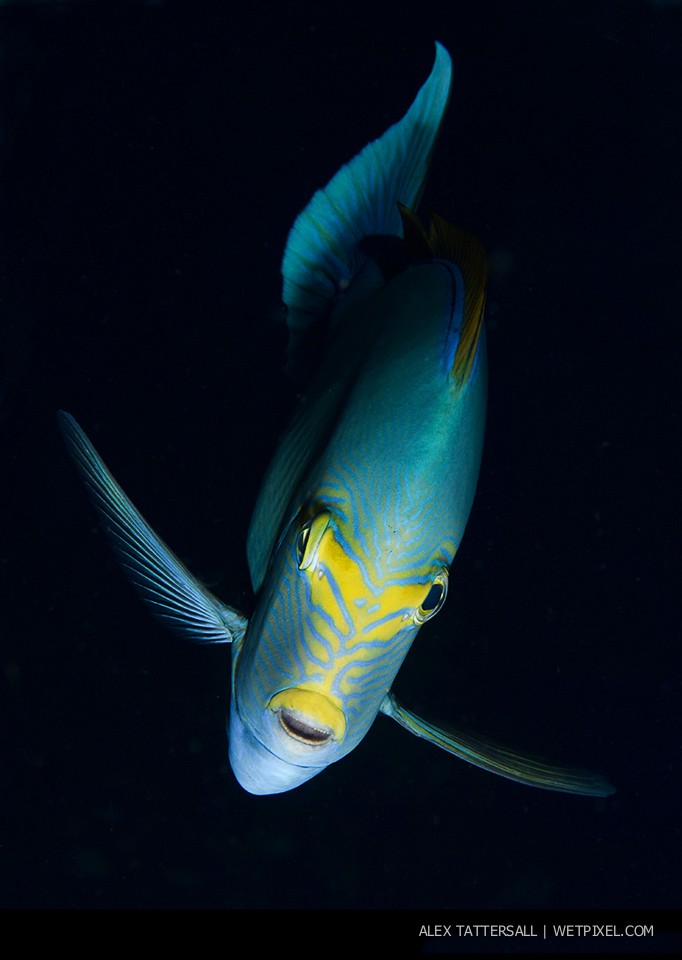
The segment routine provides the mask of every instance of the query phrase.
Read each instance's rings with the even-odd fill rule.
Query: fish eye
[[[448,583],[448,572],[444,567],[435,577],[425,598],[415,612],[415,621],[419,624],[423,623],[430,619],[438,613],[444,604],[447,595]]]
[[[302,526],[297,535],[295,547],[297,563],[300,569],[303,569],[303,562],[312,524],[312,520],[309,520]]]
[[[328,511],[322,511],[304,522],[297,533],[295,541],[295,554],[297,564],[300,570],[305,570],[312,564],[317,555],[318,548],[323,535],[332,517]]]

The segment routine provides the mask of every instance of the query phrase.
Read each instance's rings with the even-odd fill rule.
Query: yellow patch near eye
[[[441,608],[447,593],[448,573],[446,567],[441,567],[430,582],[381,585],[368,580],[368,567],[349,556],[336,535],[336,528],[330,511],[323,510],[301,523],[295,539],[296,560],[300,571],[308,578],[311,601],[310,615],[314,623],[314,636],[309,639],[310,652],[320,665],[336,663],[339,656],[365,656],[356,649],[372,642],[390,642],[410,621],[419,626],[435,615]],[[295,718],[286,714],[288,732],[294,737]],[[428,566],[422,573],[428,576]],[[414,576],[422,571],[415,569]]]
[[[322,609],[332,621],[337,632],[347,638],[346,642],[349,647],[361,642],[389,640],[398,632],[406,619],[412,618],[418,623],[422,623],[440,609],[447,590],[447,571],[439,572],[430,587],[423,584],[389,584],[378,592],[370,591],[361,567],[348,556],[336,538],[333,526],[326,526],[316,541],[314,566],[308,567],[311,578],[311,596],[315,606]],[[329,635],[324,623],[318,623],[318,629],[334,643],[335,638]]]

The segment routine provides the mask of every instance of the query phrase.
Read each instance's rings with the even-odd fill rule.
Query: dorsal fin
[[[436,138],[448,103],[451,79],[451,59],[445,48],[437,42],[435,62],[430,75],[404,117],[342,167],[324,188],[317,191],[294,223],[288,238],[282,263],[283,300],[287,308],[287,323],[292,331],[307,329],[331,309],[338,293],[346,289],[366,259],[357,247],[362,238],[377,234],[401,236],[401,221],[397,206],[399,202],[413,209],[417,206],[423,188]]]
[[[437,214],[431,214],[428,234],[416,214],[401,204],[399,210],[403,223],[405,242],[409,247],[410,255],[413,259],[440,258],[451,261],[457,266],[462,276],[464,295],[461,327],[450,374],[459,385],[465,383],[471,374],[483,324],[487,278],[487,259],[481,243],[475,236],[451,224]]]
[[[461,229],[450,224],[438,215],[432,214],[428,239],[435,256],[450,260],[458,266],[463,277],[464,295],[463,320],[459,340],[453,362],[451,375],[457,383],[462,384],[468,380],[472,370],[483,325],[487,277],[487,261],[484,249],[476,237]]]

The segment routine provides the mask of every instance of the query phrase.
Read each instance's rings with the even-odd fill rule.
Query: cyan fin
[[[87,486],[92,500],[100,516],[103,528],[128,577],[155,614],[169,627],[195,642],[208,643],[239,641],[245,633],[247,621],[238,611],[224,604],[207,590],[189,571],[153,530],[130,501],[113,477],[84,432],[70,414],[59,410],[58,420],[69,451]]]
[[[403,118],[341,168],[324,188],[316,192],[307,206],[295,221],[288,238],[282,263],[283,300],[287,308],[287,323],[292,331],[308,328],[321,316],[328,313],[337,295],[348,287],[366,259],[357,247],[363,238],[376,234],[402,236],[402,229],[398,203],[415,210],[422,192],[436,138],[448,103],[451,80],[451,59],[444,47],[436,42],[436,56],[432,72]]]
[[[616,791],[603,776],[583,770],[557,767],[543,761],[524,757],[506,748],[481,737],[459,731],[446,731],[424,720],[402,706],[390,691],[381,703],[381,712],[397,721],[403,727],[415,735],[476,766],[514,781],[548,790],[588,796],[604,797],[612,794]]]

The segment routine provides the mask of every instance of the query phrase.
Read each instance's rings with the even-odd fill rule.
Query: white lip
[[[256,795],[267,795],[285,792],[295,788],[313,777],[327,766],[301,766],[282,759],[271,752],[246,728],[238,714],[233,701],[231,705],[228,734],[229,738],[229,760],[234,773],[241,786],[250,793]]]

